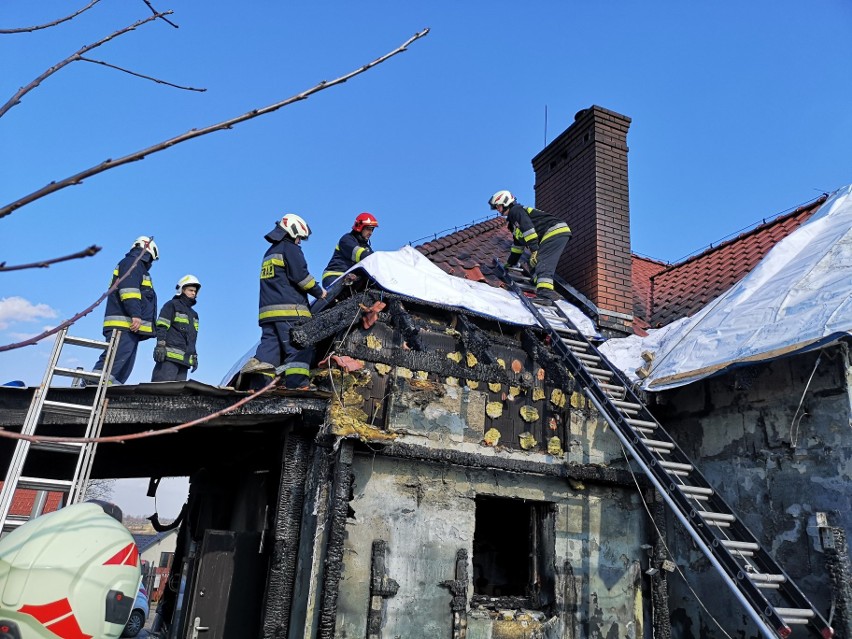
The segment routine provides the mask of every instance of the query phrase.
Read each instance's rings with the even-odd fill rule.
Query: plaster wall
[[[561,479],[497,471],[469,469],[359,454],[353,464],[354,483],[344,551],[344,565],[338,605],[336,636],[342,638],[365,637],[370,590],[371,548],[374,539],[387,541],[387,575],[400,584],[397,594],[384,600],[384,621],[381,638],[429,639],[452,636],[451,594],[440,582],[456,579],[455,568],[457,550],[465,549],[472,560],[476,495],[484,495],[555,503],[555,607],[549,620],[532,636],[536,622],[524,629],[481,611],[468,614],[468,639],[498,639],[502,637],[644,637],[642,569],[648,558],[641,546],[646,538],[646,517],[637,490],[588,485],[572,487]],[[468,566],[468,607],[473,590],[472,569]]]
[[[832,603],[817,515],[824,513],[830,525],[852,532],[852,427],[849,380],[852,375],[844,345],[823,351],[821,357],[814,353],[782,359],[659,394],[656,412],[661,423],[789,576],[827,618]],[[682,530],[675,525],[668,538],[679,564],[687,568],[691,585],[713,615],[724,619],[725,630],[748,632],[749,623],[736,603]],[[707,613],[700,611],[693,595],[678,578],[670,580],[673,637],[724,637]]]

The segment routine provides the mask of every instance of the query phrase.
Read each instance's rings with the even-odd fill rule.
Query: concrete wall
[[[387,541],[387,575],[400,584],[396,595],[387,599],[382,638],[429,639],[452,636],[451,593],[439,584],[455,578],[456,551],[464,548],[472,557],[476,495],[485,495],[556,503],[555,534],[556,607],[558,614],[542,627],[538,620],[512,623],[481,611],[468,614],[468,639],[497,639],[501,637],[644,637],[641,561],[647,564],[647,556],[640,546],[646,538],[644,509],[635,490],[588,485],[571,487],[564,480],[496,471],[467,469],[360,454],[355,457],[352,514],[347,523],[343,575],[338,603],[336,635],[341,638],[365,637],[369,599],[371,547],[375,539]],[[468,565],[468,601],[473,592],[472,571]],[[529,634],[539,626],[539,635]]]
[[[852,530],[852,419],[850,415],[850,381],[852,374],[845,346],[824,351],[816,368],[817,353],[786,358],[659,394],[654,412],[676,441],[780,565],[827,618],[831,604],[830,584],[817,516],[824,512],[829,523],[844,530],[847,538]],[[708,564],[676,526],[668,539],[681,564],[689,569],[691,584],[713,615],[721,617],[729,634],[749,625]],[[694,597],[677,578],[670,579],[673,637],[725,637],[696,605]]]

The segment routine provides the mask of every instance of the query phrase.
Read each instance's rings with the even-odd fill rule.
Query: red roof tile
[[[10,510],[10,514],[15,515],[21,515],[30,516],[35,501],[36,490],[18,488],[14,494]],[[53,512],[59,509],[61,505],[63,497],[63,493],[57,492],[48,492],[46,501],[43,509],[43,513]],[[1,487],[4,482],[0,482]]]
[[[650,276],[650,316],[645,316],[653,327],[662,326],[680,318],[691,315],[718,297],[750,272],[772,247],[797,229],[813,215],[827,197],[823,196],[811,203],[776,218],[698,255],[659,271]],[[637,276],[634,272],[634,296],[645,288],[637,288]]]

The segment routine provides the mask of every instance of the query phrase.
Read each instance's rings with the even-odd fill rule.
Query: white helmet
[[[159,259],[159,251],[157,246],[151,237],[145,236],[139,236],[134,242],[132,246],[133,248],[138,247],[145,249],[152,257],[155,261]]]
[[[501,205],[507,207],[515,203],[516,199],[508,190],[501,190],[492,195],[488,202],[491,209],[496,210],[497,205]]]
[[[279,223],[279,226],[286,231],[291,238],[307,240],[311,233],[310,228],[303,218],[293,213],[289,213],[284,215]]]
[[[201,286],[200,281],[193,275],[189,274],[182,277],[178,282],[176,286],[176,292],[179,294],[183,292],[183,288],[189,286],[193,286],[200,290]]]

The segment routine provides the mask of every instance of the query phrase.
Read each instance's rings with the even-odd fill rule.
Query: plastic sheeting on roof
[[[744,364],[767,360],[824,346],[852,333],[852,184],[835,192],[806,223],[777,244],[747,276],[692,317],[683,319],[661,329],[650,331],[646,339],[636,336],[608,341],[600,350],[631,379],[636,380],[635,370],[643,364],[640,354],[644,351],[654,352],[655,356],[649,375],[641,384],[644,389],[654,391],[681,386]]]
[[[511,292],[480,282],[472,281],[449,275],[412,247],[406,246],[394,252],[376,252],[367,257],[351,270],[361,269],[367,272],[383,289],[423,301],[464,309],[502,321],[519,325],[537,325],[536,320],[521,301]],[[578,309],[564,301],[559,301],[559,305],[582,332],[589,336],[598,336],[594,323]]]

